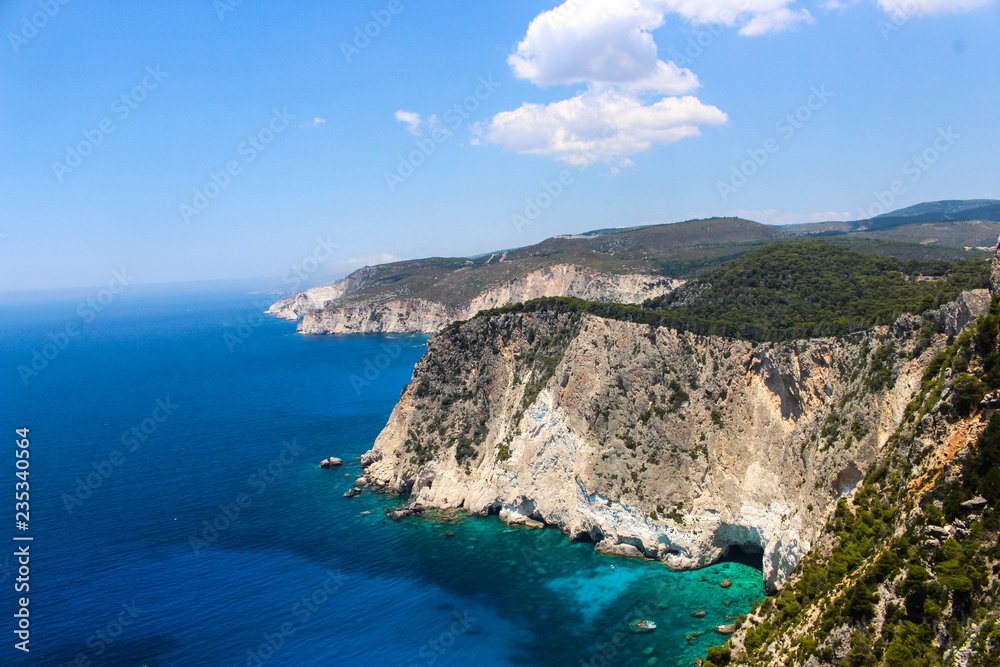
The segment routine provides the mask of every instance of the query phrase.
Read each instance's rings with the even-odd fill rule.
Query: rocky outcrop
[[[305,311],[297,330],[303,334],[400,333],[435,333],[454,321],[463,317],[464,309],[425,299],[395,299],[390,301],[365,303],[345,306],[328,305],[322,309]]]
[[[309,289],[283,298],[271,305],[267,312],[287,320],[297,320],[303,317],[308,312],[324,308],[327,303],[341,298],[362,288],[370,275],[374,273],[374,267],[365,267],[340,280],[328,285]]]
[[[1000,289],[1000,239],[998,239],[998,243],[994,255],[991,272],[991,290],[995,295]]]
[[[362,458],[367,482],[382,490],[411,494],[410,507],[461,508],[475,514],[498,513],[505,522],[539,521],[612,552],[658,559],[676,568],[710,565],[734,546],[762,553],[765,582],[774,590],[817,539],[837,497],[852,490],[896,428],[930,358],[943,346],[945,333],[915,359],[909,359],[920,323],[875,329],[846,339],[820,339],[781,344],[756,344],[589,316],[543,313],[510,313],[474,319],[433,339],[372,450]],[[866,372],[873,350],[889,348],[892,377],[879,379]]]
[[[470,318],[482,311],[544,297],[574,297],[587,300],[620,303],[636,303],[668,293],[682,282],[651,275],[602,273],[582,266],[563,264],[543,268],[485,290],[466,304],[450,304],[435,299],[395,296],[366,299],[355,293],[364,286],[364,278],[353,274],[342,281],[287,297],[272,305],[268,312],[287,319],[300,319],[299,332],[306,334],[383,333],[436,333],[452,322]]]

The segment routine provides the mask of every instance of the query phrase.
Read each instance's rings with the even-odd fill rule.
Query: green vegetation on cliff
[[[994,300],[989,313],[937,355],[924,375],[920,393],[908,407],[905,421],[886,444],[882,460],[874,466],[854,495],[841,498],[826,528],[830,546],[814,550],[798,564],[790,584],[775,598],[766,600],[750,615],[734,645],[708,655],[707,667],[722,665],[804,665],[916,667],[956,664],[958,649],[968,650],[966,665],[977,667],[1000,666],[1000,630],[997,625],[1000,589],[1000,412],[978,406],[986,391],[1000,389],[1000,300]],[[953,461],[932,459],[935,439],[942,438],[951,424],[970,432],[987,423],[971,446],[957,453]]]
[[[647,302],[641,307],[619,304],[594,303],[572,298],[545,298],[484,312],[479,317],[488,317],[505,312],[535,312],[580,313],[710,335],[734,337],[757,341],[780,341],[822,336],[840,336],[890,322],[902,313],[923,313],[957,297],[962,291],[989,285],[989,264],[981,260],[964,260],[959,262],[903,260],[859,253],[818,241],[770,244],[732,261],[690,282],[683,290]]]
[[[863,254],[818,241],[773,244],[747,254],[699,277],[681,290],[643,304],[649,310],[671,310],[683,318],[719,323],[729,333],[752,339],[804,338],[819,335],[839,335],[890,322],[901,313],[922,313],[953,299],[962,291],[988,285],[989,265],[984,261],[968,260],[957,263],[909,260]]]

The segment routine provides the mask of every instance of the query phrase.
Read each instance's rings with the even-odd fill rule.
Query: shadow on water
[[[763,573],[763,550],[746,549],[736,545],[732,545],[720,561],[721,563],[737,563],[751,567]]]

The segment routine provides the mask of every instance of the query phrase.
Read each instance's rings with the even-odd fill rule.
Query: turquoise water
[[[294,334],[294,324],[258,316],[257,297],[237,294],[123,294],[91,321],[82,320],[76,298],[51,298],[44,304],[0,303],[3,429],[31,428],[32,553],[31,572],[32,652],[25,657],[6,640],[0,648],[0,664],[25,665],[522,665],[647,665],[687,665],[722,638],[711,629],[745,611],[763,594],[759,571],[736,562],[692,572],[672,572],[660,564],[596,555],[589,544],[570,544],[560,532],[507,527],[495,518],[427,516],[394,522],[383,513],[399,499],[366,494],[352,500],[342,496],[359,472],[355,458],[370,447],[424,349],[424,337],[307,337]],[[17,368],[28,366],[71,323],[80,330],[26,384]],[[0,590],[10,590],[14,576],[9,555],[0,556]],[[637,636],[625,624],[640,616],[657,622],[658,630]],[[321,470],[316,463],[331,455],[346,459],[341,469]],[[5,613],[14,611],[13,593],[0,597]],[[735,582],[729,590],[718,587],[722,577]]]

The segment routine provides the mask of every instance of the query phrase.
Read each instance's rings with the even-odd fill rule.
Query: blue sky
[[[665,0],[538,2],[422,2],[407,0],[285,4],[232,0],[116,5],[63,0],[0,3],[0,291],[103,285],[124,268],[136,283],[300,275],[304,284],[324,281],[367,263],[436,255],[465,255],[524,245],[561,233],[734,214],[771,224],[855,217],[936,199],[996,198],[1000,148],[1000,2],[988,0],[832,0]]]

